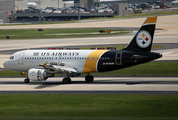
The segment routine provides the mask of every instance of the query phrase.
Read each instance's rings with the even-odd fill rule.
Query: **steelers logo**
[[[137,34],[136,41],[138,46],[142,48],[146,48],[150,45],[152,40],[151,41],[151,37],[150,33],[144,30],[142,30]]]

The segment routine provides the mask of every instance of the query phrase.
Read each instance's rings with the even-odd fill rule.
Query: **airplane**
[[[145,63],[162,57],[162,54],[153,52],[151,50],[153,39],[157,18],[157,16],[148,17],[131,41],[124,49],[118,50],[27,50],[19,51],[15,53],[7,60],[3,64],[5,68],[10,70],[22,72],[27,74],[27,78],[23,81],[28,84],[30,81],[46,81],[50,77],[54,77],[54,74],[60,74],[64,77],[62,81],[63,84],[71,83],[71,77],[78,77],[86,73],[85,82],[92,82],[95,78],[89,73],[100,72],[104,72],[117,70]]]

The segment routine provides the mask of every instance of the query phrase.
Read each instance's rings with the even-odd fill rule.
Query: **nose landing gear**
[[[28,79],[29,78],[25,79],[24,80],[25,83],[29,83],[31,81]]]

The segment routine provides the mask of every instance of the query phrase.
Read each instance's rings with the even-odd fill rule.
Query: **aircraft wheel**
[[[62,83],[67,84],[71,83],[71,79],[69,78],[64,78],[62,82]]]
[[[92,82],[94,79],[95,78],[91,75],[87,75],[85,78],[86,82]]]
[[[29,83],[31,81],[29,79],[25,79],[24,81],[25,83]]]

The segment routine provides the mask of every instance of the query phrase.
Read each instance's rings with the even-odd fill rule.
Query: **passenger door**
[[[19,54],[18,64],[21,65],[23,65],[23,58],[25,53],[23,52]]]
[[[115,59],[116,65],[122,65],[122,53],[121,52],[117,52],[116,55]]]

